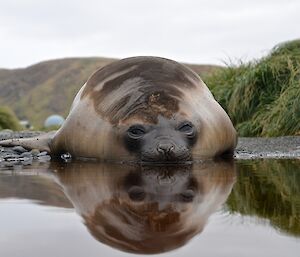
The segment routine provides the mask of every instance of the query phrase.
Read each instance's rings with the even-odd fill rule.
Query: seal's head
[[[103,160],[128,160],[152,162],[182,162],[199,159],[210,158],[232,152],[236,144],[236,133],[228,116],[212,95],[198,75],[184,65],[167,59],[155,57],[134,57],[114,62],[95,72],[81,89],[74,100],[70,113],[63,126],[49,142],[49,147],[52,154],[56,155],[64,152],[68,152],[75,157],[97,158]],[[40,148],[35,143],[34,148]]]
[[[124,137],[124,142],[127,149],[131,152],[136,154],[143,162],[183,162],[192,159],[192,155],[191,150],[197,139],[197,130],[195,126],[191,121],[184,119],[180,121],[174,117],[168,119],[162,116],[158,118],[157,124],[138,123],[130,125],[126,130]]]

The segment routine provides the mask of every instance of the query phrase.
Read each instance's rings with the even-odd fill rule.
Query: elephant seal
[[[48,151],[52,156],[59,156],[63,153],[70,153],[72,157],[81,158],[92,158],[108,161],[134,161],[168,163],[174,163],[205,159],[232,153],[236,145],[236,132],[227,114],[216,101],[210,91],[197,74],[185,66],[172,60],[156,57],[133,57],[111,63],[95,72],[82,87],[75,98],[68,116],[64,124],[57,132],[30,139],[17,139],[1,141],[0,145],[4,146],[19,145],[30,149],[35,148]]]
[[[81,216],[86,227],[93,237],[100,242],[121,251],[138,254],[155,254],[172,251],[185,245],[197,235],[203,232],[211,215],[218,210],[227,199],[236,180],[235,164],[232,160],[206,161],[198,164],[182,165],[141,165],[85,162],[80,165],[76,162],[68,163],[54,163],[52,170],[60,170],[53,174],[53,179],[59,186],[74,207],[76,212]]]

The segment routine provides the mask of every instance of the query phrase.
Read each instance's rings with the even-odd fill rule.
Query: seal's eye
[[[128,190],[128,194],[131,200],[136,201],[140,201],[144,200],[144,199],[146,195],[146,194],[142,187],[137,186],[133,186]]]
[[[195,196],[195,192],[191,189],[187,189],[187,190],[180,194],[180,200],[184,202],[192,202]]]
[[[194,127],[192,123],[187,121],[188,122],[184,122],[179,125],[178,130],[183,133],[184,133],[189,136],[193,136],[195,133]]]
[[[128,133],[129,137],[134,138],[139,138],[143,136],[146,132],[145,128],[141,125],[134,125],[132,126],[128,129]]]

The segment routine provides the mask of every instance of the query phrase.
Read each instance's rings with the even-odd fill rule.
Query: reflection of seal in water
[[[55,134],[47,134],[38,138],[1,141],[0,145],[21,145],[28,148],[36,148],[49,151],[53,155],[58,155],[67,152],[76,157],[95,158],[105,160],[138,160],[154,162],[176,162],[214,157],[224,154],[231,154],[236,144],[236,133],[228,116],[214,98],[199,76],[185,66],[170,60],[154,57],[134,57],[115,62],[104,67],[93,74],[79,92],[74,100],[70,113],[61,129]]]
[[[63,164],[65,169],[55,168],[62,171],[54,174],[55,179],[75,208],[77,213],[83,217],[85,225],[94,237],[101,242],[123,251],[137,253],[145,253],[149,254],[160,253],[176,249],[184,245],[192,238],[203,230],[210,215],[214,213],[226,200],[232,188],[235,178],[234,166],[233,162],[207,162],[199,165],[153,166],[142,167],[130,165],[126,165],[87,163],[75,163]]]

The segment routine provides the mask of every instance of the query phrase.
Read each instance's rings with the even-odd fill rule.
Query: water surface
[[[160,254],[165,256],[299,256],[300,248],[300,160],[249,160],[232,162],[208,162],[196,165],[168,166],[163,167],[89,163],[50,163],[0,170],[0,256],[29,256],[33,257],[46,256],[129,256],[133,254]]]

